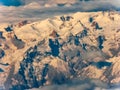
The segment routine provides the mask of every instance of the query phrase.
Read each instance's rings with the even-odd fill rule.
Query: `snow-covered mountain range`
[[[6,90],[21,90],[34,88],[38,88],[43,86],[55,84],[60,85],[69,82],[74,79],[78,78],[81,80],[91,79],[95,79],[100,80],[105,83],[109,86],[120,83],[120,22],[120,13],[113,11],[104,12],[79,12],[72,14],[60,16],[55,16],[54,18],[50,18],[40,21],[34,22],[30,22],[26,20],[12,25],[8,24],[1,24],[0,27],[0,86]]]

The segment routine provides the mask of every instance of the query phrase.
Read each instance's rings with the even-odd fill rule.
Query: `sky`
[[[0,0],[0,23],[8,22],[10,23],[14,22],[18,22],[25,19],[28,20],[36,21],[39,20],[55,16],[56,15],[61,15],[65,14],[78,12],[83,11],[97,11],[106,10],[110,10],[114,9],[115,10],[119,10],[120,8],[120,0]]]
[[[0,0],[0,3],[6,6],[17,6],[24,5],[25,4],[23,0]]]

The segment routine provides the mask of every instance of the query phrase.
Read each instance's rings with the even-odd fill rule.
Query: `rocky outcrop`
[[[11,41],[16,48],[17,46],[17,49],[21,49],[25,47],[25,43],[20,39],[19,40],[15,34],[13,38],[11,38]]]
[[[20,68],[18,73],[14,76],[17,77],[21,77],[21,79],[20,78],[16,78],[14,79],[18,81],[19,82],[23,83],[25,84],[16,83],[13,87],[14,89],[14,87],[18,89],[20,88],[20,86],[24,87],[24,89],[36,87],[37,88],[41,86],[52,84],[59,84],[66,83],[64,82],[68,80],[66,79],[69,79],[71,75],[71,71],[69,66],[68,65],[65,61],[53,56],[50,56],[53,54],[47,51],[47,46],[45,51],[44,49],[44,52],[43,52],[39,50],[44,44],[40,44],[44,41],[41,41],[38,45],[32,48],[32,47],[28,50],[27,51],[24,58],[20,64]],[[20,80],[22,79],[22,81]]]
[[[4,49],[3,51],[0,47],[0,59],[4,57],[5,54]]]

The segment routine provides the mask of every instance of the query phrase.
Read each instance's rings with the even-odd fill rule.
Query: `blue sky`
[[[19,6],[24,4],[23,0],[0,0],[0,3],[6,6]]]

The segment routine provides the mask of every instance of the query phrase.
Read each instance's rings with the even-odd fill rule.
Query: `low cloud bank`
[[[111,86],[110,85],[99,80],[91,79],[93,80],[87,79],[83,80],[75,79],[71,81],[69,81],[69,83],[61,85],[55,85],[47,86],[37,89],[30,89],[33,90],[119,90],[120,88],[120,84],[115,85]]]
[[[63,1],[55,0],[55,2],[53,2],[53,0],[22,0],[0,0],[0,3],[4,5],[0,5],[0,23],[5,22],[17,22],[21,20],[27,19],[28,20],[32,20],[34,21],[44,19],[50,17],[52,17],[56,15],[59,15],[71,13],[83,11],[90,11],[88,12],[95,11],[116,10],[120,10],[120,1],[118,0],[86,0],[88,1],[80,0],[72,0],[72,3],[69,3],[71,2],[67,0]],[[18,6],[20,7],[15,7]]]

